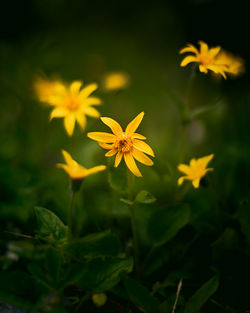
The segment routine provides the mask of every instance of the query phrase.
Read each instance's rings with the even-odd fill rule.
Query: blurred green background
[[[81,80],[85,83],[97,82],[101,85],[96,93],[103,101],[100,111],[103,116],[109,116],[120,122],[123,127],[139,113],[145,110],[145,116],[139,132],[146,136],[156,155],[154,167],[139,166],[144,177],[135,181],[135,190],[148,189],[157,199],[157,204],[137,208],[137,217],[143,257],[151,246],[147,231],[147,224],[157,206],[163,208],[181,199],[191,206],[191,221],[164,249],[169,255],[160,267],[144,279],[151,283],[172,277],[175,283],[181,277],[186,278],[183,289],[184,297],[188,297],[216,272],[220,274],[220,285],[214,297],[214,302],[209,302],[202,312],[246,312],[249,307],[250,216],[249,193],[250,160],[249,127],[250,101],[248,66],[250,47],[245,37],[250,25],[245,1],[232,2],[204,0],[143,2],[105,2],[97,1],[35,0],[5,2],[1,4],[0,69],[0,221],[0,243],[1,255],[6,255],[9,243],[19,239],[7,232],[33,235],[35,231],[33,207],[37,205],[51,209],[66,223],[69,198],[69,180],[65,173],[55,167],[56,162],[62,162],[61,149],[68,150],[77,161],[88,167],[108,163],[103,151],[97,144],[86,137],[87,131],[108,131],[99,120],[88,118],[86,131],[82,134],[77,125],[73,138],[67,137],[61,118],[48,122],[50,108],[39,103],[34,92],[34,81],[38,76],[59,77],[66,81]],[[214,169],[200,189],[196,190],[191,188],[183,195],[186,187],[178,188],[177,184],[182,124],[177,104],[171,93],[184,100],[191,67],[180,68],[181,57],[177,52],[188,43],[196,44],[198,40],[203,40],[211,46],[219,45],[244,59],[246,64],[246,73],[240,77],[226,80],[198,73],[192,86],[191,97],[192,110],[211,107],[188,126],[186,164],[193,157],[200,157],[214,152],[215,156],[211,164]],[[130,235],[128,211],[111,189],[107,181],[108,171],[86,178],[81,194],[77,198],[77,209],[76,231],[81,235],[110,228],[120,235],[125,246]],[[102,77],[109,71],[123,71],[132,78],[129,87],[117,93],[105,93],[101,87]],[[176,284],[170,285],[170,293],[175,293]],[[13,267],[23,267],[19,260]],[[157,258],[163,258],[161,250]]]

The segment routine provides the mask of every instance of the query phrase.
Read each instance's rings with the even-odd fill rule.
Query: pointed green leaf
[[[143,190],[139,192],[136,197],[135,201],[140,203],[149,204],[154,203],[156,200],[156,198],[149,192],[145,190]]]

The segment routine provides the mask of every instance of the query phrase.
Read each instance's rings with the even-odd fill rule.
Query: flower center
[[[210,54],[199,54],[198,57],[199,61],[205,66],[212,64],[214,61],[214,57],[209,55]]]
[[[123,153],[131,151],[133,146],[133,142],[131,138],[129,137],[125,137],[127,136],[123,133],[115,142],[114,144],[114,148],[118,150],[119,152],[123,152]]]
[[[65,101],[65,105],[68,109],[73,111],[78,109],[79,105],[79,101],[77,97],[69,96],[71,97],[66,98]]]

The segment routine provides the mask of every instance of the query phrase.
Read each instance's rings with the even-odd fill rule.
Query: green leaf
[[[45,264],[47,270],[55,286],[57,286],[59,279],[61,267],[61,257],[60,255],[55,249],[49,248],[47,251],[46,255]]]
[[[62,221],[51,211],[45,208],[41,207],[36,207],[34,208],[37,221],[38,230],[37,231],[39,236],[47,240],[58,244],[62,244],[65,243],[67,237],[68,227],[64,225]]]
[[[132,271],[133,267],[133,258],[105,258],[104,260],[100,259],[94,259],[88,263],[88,270],[86,273],[78,283],[80,287],[81,287],[92,292],[103,292],[115,286],[120,280],[120,276],[123,272],[128,273]]]
[[[133,205],[134,203],[131,201],[127,199],[121,198],[120,201],[125,204],[129,206]]]
[[[147,312],[152,312],[156,313],[158,308],[159,304],[156,298],[152,295],[148,289],[139,283],[135,280],[129,277],[123,277],[122,280],[124,284],[127,291],[128,295],[132,302],[133,302]]]
[[[143,190],[139,192],[136,197],[135,201],[140,203],[149,204],[154,203],[156,200],[156,198],[149,192],[145,190]]]
[[[28,265],[28,269],[29,271],[36,280],[48,289],[54,289],[54,287],[48,279],[40,266],[34,263],[32,263]]]
[[[104,232],[91,234],[85,237],[73,241],[65,247],[65,251],[73,256],[75,256],[79,259],[80,258],[95,258],[107,256],[117,256],[121,251],[121,245],[119,239],[115,235],[110,233],[110,231],[106,231]]]
[[[188,301],[185,307],[185,313],[198,313],[202,307],[207,301],[216,291],[219,285],[219,282],[217,276],[213,276],[211,279],[201,286],[201,288],[196,291],[193,295]]]
[[[72,265],[71,263],[65,271],[62,282],[60,284],[60,290],[62,290],[68,286],[74,283],[76,283],[80,280],[81,280],[88,270],[88,263],[73,263]]]
[[[184,204],[180,204],[182,205],[177,205],[169,207],[165,209],[161,209],[154,214],[151,219],[148,226],[148,232],[149,236],[157,247],[164,244],[175,236],[179,231],[182,228],[189,223],[190,215],[190,211],[188,206]]]
[[[126,194],[127,192],[127,171],[125,166],[121,164],[118,168],[113,167],[115,166],[110,166],[108,172],[108,181],[110,185],[110,187],[121,194]]]

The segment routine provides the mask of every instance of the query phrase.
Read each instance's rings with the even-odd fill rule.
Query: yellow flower
[[[191,159],[189,166],[185,164],[179,164],[178,169],[180,171],[186,174],[188,176],[183,176],[178,179],[178,185],[182,184],[184,180],[191,180],[194,187],[194,188],[198,188],[199,187],[200,179],[204,176],[205,176],[208,171],[212,171],[214,169],[210,168],[206,168],[208,164],[214,156],[214,154],[210,154],[210,155],[200,158],[196,159]]]
[[[39,77],[35,80],[34,87],[35,91],[38,97],[41,102],[45,102],[49,103],[50,101],[50,97],[52,97],[56,95],[61,93],[64,89],[64,86],[61,81],[57,80],[49,80]]]
[[[95,173],[102,171],[106,169],[106,166],[102,165],[96,166],[92,168],[88,169],[77,163],[71,156],[67,151],[63,150],[62,149],[62,153],[66,162],[66,164],[57,164],[57,166],[64,169],[70,177],[72,180],[76,180],[83,179],[88,176]]]
[[[188,44],[185,48],[181,49],[179,53],[182,54],[188,52],[195,54],[193,55],[189,55],[185,57],[182,61],[180,65],[183,67],[192,62],[195,62],[199,64],[199,68],[200,72],[206,73],[210,70],[215,73],[222,75],[226,80],[226,73],[233,74],[238,74],[242,69],[242,63],[241,59],[233,57],[221,50],[220,46],[209,48],[207,44],[199,40],[200,50],[190,44]],[[241,65],[239,67],[239,61]]]
[[[97,141],[102,148],[110,150],[104,155],[108,157],[112,156],[116,154],[114,166],[117,168],[121,161],[123,156],[126,164],[129,169],[135,176],[140,177],[142,176],[136,164],[134,159],[146,165],[151,166],[153,165],[153,161],[145,154],[147,154],[154,157],[154,153],[150,146],[142,141],[147,138],[135,132],[142,120],[145,112],[141,112],[138,116],[131,121],[126,128],[125,133],[119,124],[114,120],[110,118],[106,117],[101,117],[102,122],[108,126],[109,126],[113,133],[113,134],[101,132],[92,132],[87,134],[89,138]]]
[[[103,86],[104,90],[109,91],[113,91],[126,88],[128,86],[129,82],[129,76],[125,73],[118,72],[114,72],[107,75],[106,76],[103,81]]]

